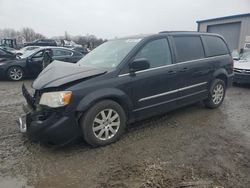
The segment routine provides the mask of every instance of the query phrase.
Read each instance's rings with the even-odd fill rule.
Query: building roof
[[[237,18],[246,17],[250,17],[250,13],[245,13],[247,14],[241,14],[229,16],[216,18],[209,19],[203,20],[199,20],[195,22],[199,23],[213,21],[221,20],[228,19]]]

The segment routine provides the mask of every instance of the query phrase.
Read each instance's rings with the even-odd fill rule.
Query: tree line
[[[17,41],[17,43],[22,43],[34,41],[34,40],[47,38],[47,37],[39,33],[35,32],[32,28],[26,27],[20,30],[10,29],[8,28],[4,29],[0,29],[0,39],[9,38],[18,40]],[[75,36],[71,35],[66,32],[64,36],[56,36],[51,38],[54,39],[58,41],[63,40],[73,41],[78,44],[82,45],[82,46],[91,44],[94,48],[95,47],[101,44],[107,40],[101,38],[97,38],[95,35],[91,35],[87,34],[88,35],[79,35]]]

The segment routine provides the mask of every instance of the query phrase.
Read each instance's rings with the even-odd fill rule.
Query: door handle
[[[186,67],[181,70],[180,71],[180,72],[184,72],[188,71],[188,68]]]

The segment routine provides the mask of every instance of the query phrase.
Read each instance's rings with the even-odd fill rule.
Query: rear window
[[[204,44],[205,42],[205,47],[206,55],[209,57],[213,56],[224,55],[229,53],[228,49],[225,43],[220,37],[214,36],[203,36]]]
[[[204,51],[202,43],[200,36],[173,36],[177,54],[177,61],[180,62],[186,61],[199,59],[204,58]]]

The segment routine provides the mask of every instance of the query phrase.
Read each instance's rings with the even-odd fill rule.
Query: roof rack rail
[[[162,31],[158,33],[172,33],[176,32],[180,33],[184,32],[189,33],[187,32],[192,33],[196,32],[197,34],[197,31]]]

